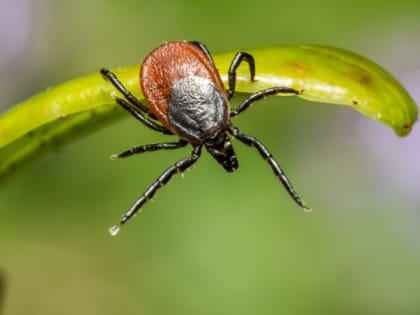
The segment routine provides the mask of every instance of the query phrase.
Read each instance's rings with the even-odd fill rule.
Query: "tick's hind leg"
[[[112,154],[111,159],[115,159],[124,158],[131,156],[135,154],[140,154],[146,152],[150,152],[160,150],[166,150],[175,149],[183,147],[189,143],[182,139],[177,142],[160,143],[156,143],[139,146],[134,147],[119,154],[113,155]]]
[[[258,150],[261,155],[270,165],[272,169],[275,174],[280,180],[290,195],[297,204],[307,212],[311,212],[311,209],[307,207],[296,192],[280,166],[268,150],[259,140],[252,136],[240,133],[238,129],[232,125],[230,125],[228,130],[233,136],[242,142],[249,146],[254,147]]]
[[[129,219],[135,215],[144,204],[153,197],[157,190],[167,184],[173,175],[184,171],[196,162],[200,156],[202,147],[201,145],[196,145],[190,155],[190,156],[179,161],[175,164],[164,171],[161,175],[143,194],[122,217],[119,224],[115,226],[111,227],[110,232],[113,235],[117,234],[121,226],[125,224]]]

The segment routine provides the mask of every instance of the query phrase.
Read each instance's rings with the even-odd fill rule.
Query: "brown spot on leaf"
[[[294,61],[287,64],[286,67],[290,68],[291,71],[298,74],[307,74],[311,72],[312,70],[312,69],[308,64],[303,62],[298,62]]]
[[[353,69],[347,73],[345,74],[354,80],[367,87],[371,87],[372,85],[372,76],[369,72],[362,68],[355,65],[351,65],[353,66]]]

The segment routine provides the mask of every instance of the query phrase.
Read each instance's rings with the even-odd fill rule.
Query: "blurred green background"
[[[127,115],[127,119],[61,149],[30,165],[0,189],[0,276],[5,284],[4,314],[345,314],[420,314],[419,286],[420,282],[420,136],[418,124],[407,138],[397,138],[392,130],[355,112],[350,108],[309,102],[292,98],[269,98],[234,121],[242,131],[257,136],[269,147],[313,212],[305,215],[292,201],[257,152],[234,141],[241,168],[229,175],[206,153],[184,178],[177,176],[113,239],[107,230],[164,169],[190,152],[189,148],[143,155],[120,161],[110,161],[109,156],[135,145],[163,141],[169,139],[145,128]],[[158,1],[86,0],[60,1],[0,0],[0,111],[65,80],[107,67],[139,63],[150,50],[165,41],[189,39],[203,41],[212,52],[288,43],[309,43],[335,46],[352,50],[373,59],[394,74],[420,103],[420,2],[416,1],[241,1],[212,1],[174,0]],[[237,104],[243,95],[238,95],[232,103]]]

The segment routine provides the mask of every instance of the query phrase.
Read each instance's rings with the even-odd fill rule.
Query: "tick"
[[[121,227],[163,186],[177,173],[183,172],[198,160],[204,147],[227,172],[234,172],[238,167],[238,161],[231,142],[231,136],[247,145],[255,148],[268,163],[294,201],[306,211],[311,211],[303,202],[296,192],[280,166],[265,146],[255,137],[241,132],[232,124],[231,119],[249,108],[251,104],[267,96],[278,94],[291,94],[298,95],[300,91],[287,87],[274,87],[262,90],[251,95],[240,103],[237,108],[230,109],[229,100],[235,95],[236,71],[241,62],[246,62],[249,67],[251,82],[255,77],[255,62],[253,56],[245,52],[238,52],[232,61],[228,73],[228,89],[226,90],[208,49],[200,42],[181,42],[170,42],[162,45],[151,52],[144,61],[140,71],[140,84],[148,106],[144,105],[131,93],[127,90],[114,73],[106,69],[101,69],[101,73],[124,97],[116,97],[116,102],[147,127],[163,134],[178,136],[179,140],[175,142],[155,143],[135,147],[111,157],[115,159],[152,151],[178,149],[189,144],[193,147],[191,154],[177,162],[162,173],[121,218],[119,224],[112,227],[109,232],[115,236]]]

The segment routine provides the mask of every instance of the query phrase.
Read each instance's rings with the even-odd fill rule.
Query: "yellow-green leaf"
[[[391,127],[402,137],[408,134],[417,118],[417,106],[405,90],[393,76],[371,61],[354,53],[332,47],[302,45],[286,45],[245,50],[255,56],[256,66],[256,82],[250,82],[248,69],[245,65],[238,68],[236,91],[248,93],[275,86],[291,87],[303,92],[300,97],[313,101],[349,105],[366,115]],[[124,116],[124,112],[115,105],[113,97],[115,90],[111,84],[102,79],[99,72],[66,82],[43,92],[19,104],[0,115],[0,182],[18,167],[40,154],[47,152],[113,121]],[[138,97],[142,98],[138,80],[139,65],[114,69],[116,74],[129,90]],[[227,70],[235,52],[213,55],[214,59],[225,84],[227,83]]]
[[[377,64],[357,54],[341,49],[323,46],[305,45],[289,45],[266,48],[249,49],[246,51],[254,55],[257,67],[256,82],[250,83],[246,67],[241,67],[240,80],[237,85],[239,91],[252,93],[258,90],[273,86],[285,86],[304,91],[300,97],[313,101],[345,105],[349,105],[371,118],[379,121],[393,128],[399,136],[405,136],[410,132],[413,124],[417,119],[417,106],[407,92],[395,78]],[[226,73],[234,53],[226,53],[214,56],[214,58],[225,82],[227,79]]]

